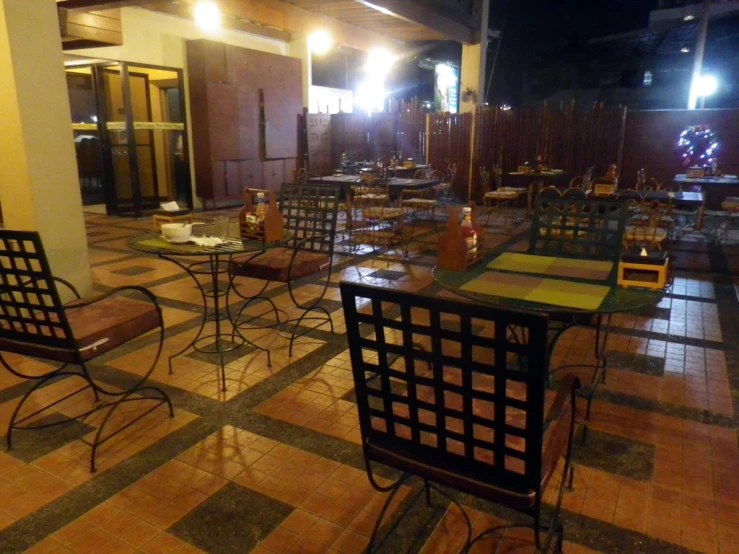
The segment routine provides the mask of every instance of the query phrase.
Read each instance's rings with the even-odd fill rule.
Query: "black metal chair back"
[[[554,203],[548,198],[537,197],[531,226],[528,253],[545,255],[586,258],[618,262],[629,210],[625,204],[607,200],[584,200],[572,198],[561,198]]]
[[[76,355],[77,347],[68,321],[38,232],[6,230],[0,230],[0,329],[6,340],[3,341],[3,349],[25,354],[30,346],[46,346]]]
[[[288,246],[300,248],[298,249],[325,253],[332,257],[336,233],[337,217],[340,193],[340,187],[321,184],[290,184],[284,183],[280,191],[280,208],[283,218],[284,228]]]
[[[547,320],[544,316],[507,311],[450,300],[343,282],[341,288],[365,458],[476,494],[485,493],[486,487],[520,491],[539,491],[542,477],[542,442],[545,392],[547,377]],[[512,325],[520,330],[518,341],[508,332]],[[522,415],[511,420],[512,411]]]

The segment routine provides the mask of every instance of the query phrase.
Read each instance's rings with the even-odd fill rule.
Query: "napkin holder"
[[[484,245],[484,230],[477,225],[477,207],[474,202],[470,204],[472,208],[472,228],[477,234],[477,242],[474,248],[468,248],[467,243],[462,233],[459,208],[450,208],[446,231],[439,237],[438,248],[437,268],[455,271],[465,271],[481,259]]]
[[[617,285],[625,287],[637,287],[653,289],[661,289],[665,287],[668,278],[669,258],[666,252],[652,252],[642,256],[640,250],[626,250],[622,255],[618,267]]]
[[[248,188],[244,190],[244,206],[239,217],[240,237],[245,240],[256,240],[261,242],[272,243],[284,241],[284,220],[282,215],[276,207],[276,196],[274,191],[265,191]],[[246,214],[255,214],[255,209],[253,197],[258,192],[266,192],[265,215],[263,222],[253,223],[246,220]]]
[[[188,209],[181,209],[178,205],[176,201],[161,204],[161,209],[157,210],[153,216],[153,220],[156,230],[160,232],[162,224],[171,223],[192,223],[192,210]]]

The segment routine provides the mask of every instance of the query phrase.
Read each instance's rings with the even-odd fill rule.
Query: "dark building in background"
[[[537,103],[543,100],[566,101],[573,99],[587,103],[601,101],[609,105],[624,105],[631,109],[681,109],[686,107],[689,91],[698,32],[700,5],[683,2],[668,3],[685,5],[655,10],[649,14],[648,24],[629,31],[603,35],[580,41],[576,48],[571,47],[560,50],[559,56],[543,57],[534,62],[524,78],[523,103]],[[719,84],[717,91],[705,100],[705,108],[726,108],[739,106],[739,89],[735,84],[739,78],[739,2],[723,2],[713,6],[709,27],[702,73],[715,76]]]

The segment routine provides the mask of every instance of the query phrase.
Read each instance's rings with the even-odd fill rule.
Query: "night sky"
[[[502,43],[488,100],[492,103],[519,103],[522,92],[522,83],[527,70],[532,66],[577,52],[590,38],[623,32],[647,26],[649,10],[656,8],[657,0],[492,0],[490,22],[493,29],[503,29]],[[408,56],[399,66],[394,78],[388,80],[389,90],[398,98],[409,98],[416,95],[423,99],[432,95],[432,72],[418,69],[415,56]],[[419,44],[414,54],[440,61],[448,60],[459,63],[462,47],[452,42]],[[491,40],[488,54],[488,74],[489,76],[498,41]]]
[[[492,103],[517,103],[521,94],[521,86],[525,71],[532,65],[576,53],[590,38],[629,31],[647,26],[649,11],[657,6],[657,0],[492,0],[491,5],[491,28],[503,29],[502,43],[488,100]],[[498,41],[490,41],[488,75]]]

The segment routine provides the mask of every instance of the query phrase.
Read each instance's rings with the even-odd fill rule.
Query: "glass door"
[[[93,66],[86,68],[67,68],[70,102],[73,106],[73,127],[76,140],[84,144],[76,149],[84,205],[95,204],[105,200],[107,214],[142,216],[147,211],[157,210],[162,202],[176,200],[182,208],[192,208],[192,198],[182,90],[182,71],[122,63]],[[91,146],[97,149],[97,166],[90,162],[86,152]],[[97,180],[88,177],[90,173],[100,176]],[[89,130],[91,138],[82,135]]]

